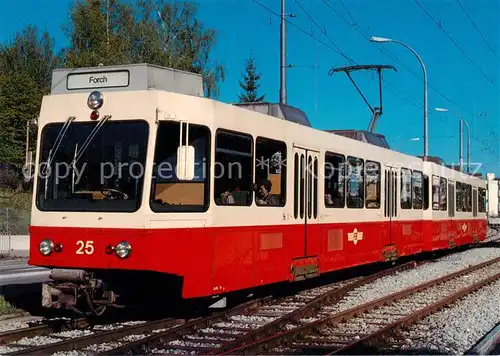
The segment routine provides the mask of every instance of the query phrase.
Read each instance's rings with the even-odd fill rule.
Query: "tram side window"
[[[467,187],[467,197],[466,204],[467,212],[472,212],[472,186],[470,185],[465,186]]]
[[[412,203],[413,209],[422,209],[423,205],[422,200],[422,173],[418,171],[413,171],[412,176]]]
[[[366,183],[366,208],[371,209],[376,209],[380,208],[381,188],[381,178],[380,163],[371,161],[366,161],[365,171]]]
[[[423,206],[424,210],[427,210],[429,207],[429,177],[426,175],[424,175],[423,183],[424,181],[423,190]]]
[[[486,212],[486,190],[483,188],[478,188],[478,193],[479,191],[478,198],[478,210],[481,214],[482,213]]]
[[[401,168],[401,208],[404,209],[411,209],[412,205],[412,200],[411,185],[412,187],[411,178],[411,171],[407,169],[403,168]]]
[[[439,207],[440,199],[440,178],[437,176],[432,176],[432,206],[433,210],[440,210],[440,205]]]
[[[440,210],[443,211],[447,211],[447,181],[445,178],[441,178],[440,181],[440,198],[439,202]]]
[[[344,156],[327,152],[325,155],[325,204],[326,208],[343,208],[345,205],[345,160]]]
[[[252,202],[253,194],[253,169],[253,140],[251,136],[243,133],[228,131],[220,129],[216,132],[215,145],[214,199],[217,205],[250,206]]]
[[[462,212],[462,194],[463,196],[462,187],[462,183],[458,182],[456,182],[456,211],[458,212]]]
[[[258,206],[284,206],[286,201],[286,144],[283,142],[261,137],[257,137],[256,142],[255,173],[257,187],[257,191],[255,199]],[[265,191],[261,191],[262,183],[270,184],[270,191],[267,186]]]
[[[348,177],[347,182],[347,208],[363,208],[364,204],[364,168],[363,170],[364,163],[363,159],[359,158],[352,157],[348,157],[347,160],[348,164],[347,169],[348,169],[347,174]]]
[[[205,126],[190,124],[186,129],[186,124],[182,124],[183,143],[186,144],[185,135],[190,135],[187,139],[187,144],[194,148],[194,177],[190,179],[179,178],[177,175],[178,167],[182,164],[177,161],[179,153],[181,126],[180,122],[170,122],[160,122],[157,133],[150,205],[152,210],[156,212],[202,212],[207,210],[209,205],[210,139],[210,130]]]

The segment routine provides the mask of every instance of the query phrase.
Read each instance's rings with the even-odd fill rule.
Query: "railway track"
[[[354,353],[369,354],[377,350],[377,345],[390,345],[396,348],[398,331],[412,324],[488,284],[500,279],[500,257],[492,260],[389,295],[353,308],[336,313],[320,312],[317,320],[307,323],[297,323],[293,325],[288,325],[289,329],[280,333],[234,349],[228,350],[227,354],[304,354],[308,353],[319,354],[349,354]]]
[[[333,303],[352,290],[377,279],[416,266],[416,262],[410,262],[363,277],[358,277],[348,280],[299,292],[298,294],[277,299],[265,298],[253,300],[226,311],[193,320],[181,320],[165,319],[108,331],[95,332],[91,334],[38,346],[23,348],[8,354],[13,355],[41,354],[45,355],[59,352],[77,350],[105,355],[133,353],[143,354],[168,345],[169,352],[184,352],[188,350],[205,354],[215,351],[219,352],[232,349],[270,335],[281,330],[287,323],[311,316],[322,306]],[[49,337],[61,337],[56,334]]]
[[[30,322],[31,326],[24,328],[11,330],[3,332],[0,332],[0,345],[4,345],[10,343],[26,338],[49,335],[49,334],[67,331],[77,329],[86,328],[90,326],[89,320],[85,318],[71,319],[65,319],[62,318],[58,319],[53,319],[43,320],[39,322]]]

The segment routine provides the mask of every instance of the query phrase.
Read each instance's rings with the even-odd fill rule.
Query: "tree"
[[[40,37],[38,27],[28,25],[21,33],[17,33],[11,44],[0,46],[0,73],[8,74],[14,72],[21,73],[25,73],[35,81],[36,86],[46,94],[50,92],[51,80],[53,69],[57,67],[59,63],[57,56],[54,53],[54,44],[48,32],[43,32]]]
[[[96,66],[100,64],[107,65],[138,63],[148,63],[202,74],[206,96],[213,97],[218,96],[218,82],[225,79],[225,72],[223,66],[210,60],[210,53],[216,41],[216,32],[212,29],[206,29],[197,18],[198,6],[188,1],[182,2],[163,0],[142,0],[128,4],[122,3],[118,0],[81,0],[73,7],[70,24],[64,28],[72,45],[63,53],[64,65],[68,67]]]
[[[245,70],[246,72],[243,77],[243,82],[239,82],[240,87],[245,91],[242,94],[238,95],[240,102],[262,102],[266,95],[258,96],[258,89],[260,86],[258,82],[262,76],[256,72],[256,67],[255,60],[252,55],[245,61]]]
[[[35,80],[25,71],[14,71],[4,75],[0,75],[0,162],[11,163],[20,165],[24,163],[26,132],[26,125],[27,121],[37,116],[39,112],[41,103],[42,93]]]
[[[58,64],[58,60],[54,53],[52,40],[47,32],[40,33],[36,26],[28,26],[21,32],[16,34],[12,42],[4,45],[0,45],[0,163],[23,164],[25,157],[26,122],[38,116],[43,95],[50,93],[52,71]],[[31,127],[30,138],[30,147],[34,147],[36,140],[36,128]]]

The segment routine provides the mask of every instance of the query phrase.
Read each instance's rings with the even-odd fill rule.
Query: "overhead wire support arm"
[[[374,132],[379,116],[381,116],[383,112],[382,93],[382,77],[381,73],[383,69],[392,69],[397,73],[397,69],[391,65],[355,65],[346,67],[332,68],[329,72],[330,76],[338,72],[345,72],[348,77],[367,105],[371,111],[373,115],[368,127],[368,132]],[[376,70],[378,74],[379,84],[379,98],[380,102],[378,107],[373,108],[368,101],[357,84],[355,82],[350,73],[359,70]]]

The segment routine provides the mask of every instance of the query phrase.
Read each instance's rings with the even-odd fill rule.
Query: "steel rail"
[[[383,340],[388,336],[396,334],[400,330],[405,327],[407,327],[432,314],[466,296],[482,288],[487,285],[500,279],[500,272],[495,275],[489,277],[478,282],[471,286],[464,288],[457,292],[421,309],[416,311],[409,315],[392,323],[381,329],[371,334],[354,341],[346,346],[339,348],[327,355],[352,353],[365,348],[376,342]]]
[[[85,328],[91,325],[90,321],[86,318],[77,318],[79,319],[66,320],[62,319],[48,320],[42,320],[43,324],[31,326],[25,328],[6,331],[0,333],[0,344],[4,345],[5,344],[17,341],[25,337],[44,336],[52,333],[79,328]]]
[[[100,331],[94,334],[66,340],[40,346],[31,347],[5,354],[8,355],[45,355],[59,352],[70,351],[83,348],[91,345],[114,341],[131,334],[136,333],[145,333],[150,332],[156,329],[167,328],[172,328],[184,323],[185,321],[181,319],[168,318],[137,325],[126,326],[118,329],[106,331]]]
[[[227,351],[227,354],[261,354],[271,350],[278,346],[285,346],[294,341],[303,338],[307,335],[326,326],[333,326],[339,322],[346,321],[354,317],[366,312],[416,293],[445,282],[470,273],[480,269],[500,262],[500,257],[482,263],[424,283],[389,295],[353,308],[323,318],[297,327],[297,328],[279,333],[267,338],[261,339],[253,343],[246,345]]]
[[[202,327],[207,327],[217,322],[221,321],[230,316],[253,310],[264,304],[269,298],[263,298],[254,300],[238,305],[228,311],[219,312],[214,315],[191,321],[172,330],[157,333],[143,339],[138,340],[134,342],[127,343],[117,348],[99,353],[98,355],[122,355],[131,352],[143,353],[143,348],[160,340],[172,340],[178,337],[182,334],[191,333]]]
[[[300,307],[284,315],[273,321],[255,329],[244,330],[238,330],[235,326],[234,331],[244,332],[244,335],[231,335],[235,339],[232,341],[223,342],[221,347],[213,348],[212,349],[201,347],[183,345],[167,346],[167,348],[188,351],[196,353],[209,354],[218,354],[223,352],[253,341],[273,334],[281,330],[290,321],[298,320],[303,317],[313,315],[316,310],[322,306],[332,303],[340,299],[350,291],[384,276],[417,266],[416,262],[412,261],[360,278],[358,277],[340,283],[349,283],[339,288],[330,290],[314,298]],[[124,354],[131,352],[140,353],[147,349],[151,349],[155,347],[162,347],[167,343],[188,336],[195,334],[201,329],[208,327],[220,321],[228,321],[230,316],[241,314],[242,312],[241,307],[226,313],[222,313],[216,317],[210,317],[198,320],[179,328],[154,335],[148,338],[125,344],[115,349],[101,353],[101,355]],[[254,307],[255,308],[243,310],[251,315],[258,312],[258,307],[263,305],[271,307],[278,304],[286,297],[258,305]],[[215,343],[219,342],[214,340]]]
[[[353,282],[338,289],[332,290],[315,298],[305,305],[294,311],[281,317],[280,318],[253,331],[244,336],[226,344],[216,350],[216,354],[222,353],[271,335],[282,330],[284,325],[290,322],[299,320],[299,319],[312,316],[322,306],[337,302],[349,292],[364,285],[372,282],[382,277],[407,269],[411,268],[416,266],[416,262],[412,261],[407,263],[373,274]]]

